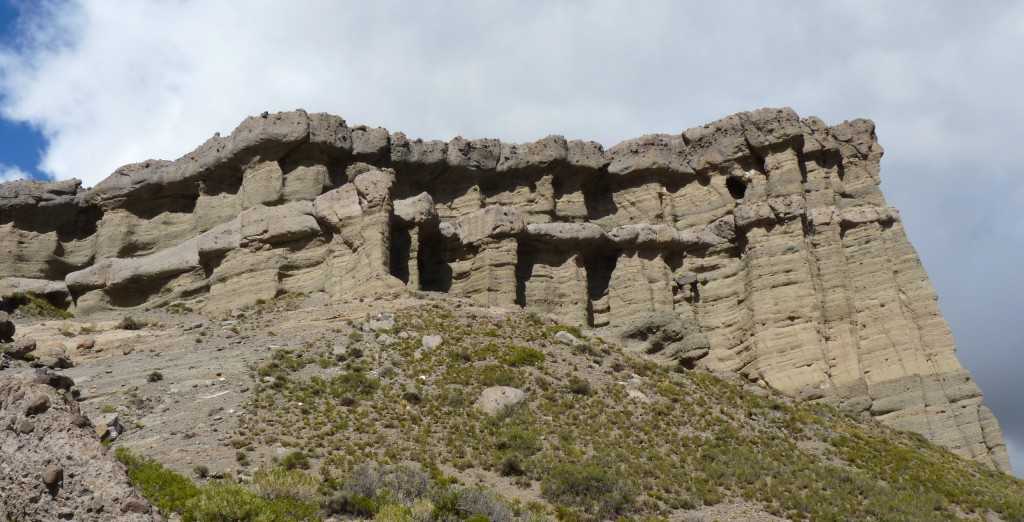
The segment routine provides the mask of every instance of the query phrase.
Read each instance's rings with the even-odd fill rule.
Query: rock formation
[[[154,307],[178,303],[217,312],[289,292],[322,292],[339,299],[374,284],[464,294],[490,305],[518,305],[620,336],[651,357],[694,367],[737,372],[751,380],[920,433],[958,453],[1007,471],[1009,466],[1002,435],[976,384],[955,358],[953,340],[937,306],[937,296],[903,231],[898,212],[887,204],[878,187],[881,151],[871,121],[857,120],[829,127],[817,118],[799,118],[791,109],[766,109],[739,114],[674,135],[646,135],[611,147],[554,136],[521,145],[491,139],[424,141],[380,128],[350,127],[339,117],[300,111],[248,118],[229,137],[216,136],[177,161],[148,161],[123,167],[91,190],[75,182],[10,181],[0,187],[0,289],[34,291],[84,310],[100,307]]]
[[[88,419],[80,414],[78,405],[71,396],[72,379],[44,370],[37,370],[15,375],[0,375],[0,443],[4,458],[0,460],[0,520],[114,520],[137,521],[161,519],[147,501],[131,488],[124,468],[95,435]]]

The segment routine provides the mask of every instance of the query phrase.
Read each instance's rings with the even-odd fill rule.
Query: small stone
[[[143,513],[147,513],[150,509],[150,505],[148,501],[140,498],[130,498],[123,503],[121,507],[122,512],[130,512],[142,514]]]
[[[398,341],[396,339],[386,334],[380,334],[376,339],[377,343],[384,346],[388,346]]]
[[[135,349],[131,346],[123,346],[121,350],[123,355],[127,355],[131,354],[134,350]]]
[[[91,425],[90,421],[87,416],[79,415],[74,415],[71,420],[71,424],[76,427],[81,428],[87,427]]]
[[[23,434],[28,434],[35,430],[35,423],[31,420],[26,418],[22,418],[17,422],[16,427],[16,432]]]
[[[420,318],[414,318],[411,322],[411,327],[417,329],[422,329],[426,326]]]
[[[52,489],[60,485],[60,484],[63,479],[63,471],[62,467],[56,464],[51,464],[44,469],[41,475],[42,481],[46,487]]]
[[[46,411],[50,406],[50,402],[48,397],[44,395],[36,395],[29,400],[25,407],[25,415],[37,415]]]
[[[100,416],[92,420],[97,435],[101,440],[114,439],[125,430],[119,422],[119,415],[116,413],[108,413]]]
[[[424,335],[421,340],[421,344],[422,348],[427,349],[433,349],[439,347],[443,342],[443,338],[439,335]]]

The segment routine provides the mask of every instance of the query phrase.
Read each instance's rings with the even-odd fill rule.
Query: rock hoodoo
[[[0,186],[0,289],[35,292],[78,308],[160,306],[178,303],[217,312],[288,292],[324,292],[338,299],[373,284],[463,294],[490,305],[517,305],[558,316],[563,322],[608,330],[651,357],[688,366],[735,372],[788,393],[829,402],[849,412],[868,414],[895,427],[916,431],[958,453],[1007,471],[1009,466],[1002,435],[976,384],[956,359],[954,342],[936,304],[937,298],[894,210],[878,190],[881,149],[871,121],[857,120],[829,127],[817,118],[799,118],[791,109],[766,109],[739,114],[678,134],[646,135],[611,147],[550,136],[533,143],[509,144],[494,139],[425,141],[381,128],[349,127],[341,117],[298,111],[248,118],[228,137],[215,137],[180,159],[126,165],[91,190],[76,182],[10,182]]]

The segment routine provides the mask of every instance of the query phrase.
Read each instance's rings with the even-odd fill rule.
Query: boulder
[[[481,411],[490,415],[501,415],[518,406],[526,400],[526,393],[516,388],[504,386],[497,386],[484,389],[474,406]]]
[[[35,340],[30,338],[21,338],[13,343],[13,344],[5,348],[5,353],[15,359],[25,360],[28,354],[36,350],[37,345]]]
[[[58,369],[71,368],[73,365],[69,358],[63,345],[53,342],[49,342],[37,348],[33,354],[34,364],[43,367],[53,369]]]
[[[557,341],[563,344],[573,346],[581,342],[577,337],[570,333],[566,331],[559,331],[552,337]]]

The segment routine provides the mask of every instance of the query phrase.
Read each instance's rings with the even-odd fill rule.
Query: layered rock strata
[[[0,188],[0,287],[36,291],[79,308],[157,306],[181,303],[217,312],[289,292],[324,292],[338,299],[373,284],[464,294],[490,305],[517,305],[558,316],[563,322],[603,329],[651,357],[694,367],[737,372],[751,380],[920,433],[958,453],[1007,471],[1009,467],[1002,435],[976,384],[955,358],[953,340],[937,306],[937,297],[903,230],[898,212],[887,204],[878,187],[881,150],[871,121],[857,120],[829,127],[817,118],[800,118],[790,109],[765,109],[739,114],[677,134],[646,135],[605,149],[599,144],[550,136],[533,143],[512,144],[493,139],[426,141],[381,129],[347,125],[341,117],[300,111],[248,118],[229,137],[216,136],[176,162],[152,160],[123,167],[91,190],[75,182],[10,182]]]

